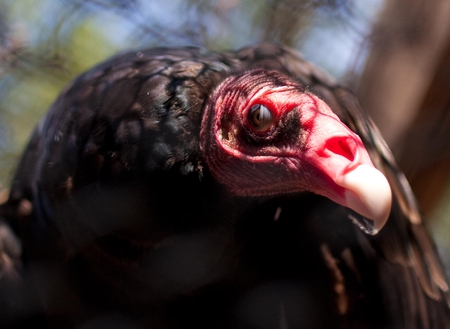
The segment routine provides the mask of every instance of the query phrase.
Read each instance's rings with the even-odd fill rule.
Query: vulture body
[[[355,96],[289,48],[262,43],[233,52],[216,53],[196,48],[159,48],[118,55],[76,78],[60,95],[33,134],[13,180],[9,199],[0,209],[2,221],[2,268],[0,311],[4,325],[11,328],[39,324],[51,328],[96,328],[100,327],[159,328],[450,328],[448,285],[440,261],[425,228],[413,194],[377,130],[360,108]],[[364,163],[370,192],[354,192],[339,173],[322,175],[336,167],[322,164],[337,154],[337,162]],[[381,193],[373,187],[386,178],[392,191],[381,204],[362,200]],[[323,135],[318,120],[338,128],[331,139]],[[14,235],[19,237],[23,246],[20,254]]]

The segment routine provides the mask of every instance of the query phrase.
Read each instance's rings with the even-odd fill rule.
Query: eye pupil
[[[253,106],[249,112],[249,121],[253,128],[260,131],[264,131],[268,129],[272,125],[273,121],[273,116],[269,109],[265,106],[261,104],[257,104]]]

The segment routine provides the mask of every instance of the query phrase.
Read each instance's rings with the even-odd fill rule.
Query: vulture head
[[[368,220],[372,227],[368,231],[373,234],[377,233],[387,221],[391,207],[391,191],[388,181],[380,171],[375,168],[360,138],[343,124],[326,103],[292,79],[277,71],[269,71],[258,69],[227,78],[218,86],[207,105],[201,128],[200,143],[207,164],[215,178],[238,195],[255,196],[308,191],[324,196],[339,204],[351,209]]]

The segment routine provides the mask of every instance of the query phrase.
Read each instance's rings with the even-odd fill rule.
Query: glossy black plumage
[[[448,288],[441,265],[424,227],[414,196],[381,137],[352,94],[291,50],[273,45],[263,44],[228,53],[214,53],[195,48],[156,49],[119,55],[83,74],[64,90],[34,133],[13,181],[9,200],[1,209],[2,216],[23,240],[23,285],[13,297],[3,298],[8,322],[13,326],[28,321],[40,321],[51,327],[118,325],[162,328],[450,328]],[[214,88],[227,77],[254,68],[277,70],[292,76],[324,100],[341,119],[361,137],[375,164],[388,178],[394,193],[393,209],[386,227],[376,236],[366,235],[348,220],[351,211],[322,197],[306,193],[259,198],[235,197],[213,178],[204,162],[199,145],[200,125],[205,105]],[[29,201],[32,205],[32,213],[22,210]],[[10,306],[11,301],[25,306]]]

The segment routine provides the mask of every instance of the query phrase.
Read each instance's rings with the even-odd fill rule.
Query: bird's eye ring
[[[257,104],[253,106],[252,107],[249,112],[248,117],[249,122],[253,128],[259,131],[264,131],[268,130],[273,123],[274,121],[274,117],[271,111],[265,106],[261,104]]]

